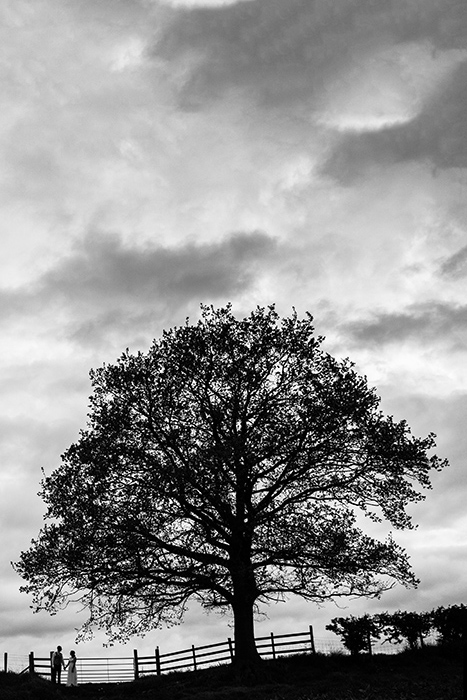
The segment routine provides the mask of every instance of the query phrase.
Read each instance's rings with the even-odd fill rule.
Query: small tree
[[[412,437],[407,424],[381,415],[378,398],[348,360],[338,361],[321,349],[322,338],[315,337],[311,316],[279,318],[273,307],[256,309],[249,317],[237,321],[229,307],[217,310],[203,306],[201,321],[164,332],[146,354],[125,352],[117,363],[91,372],[93,391],[87,428],[63,456],[61,466],[43,481],[41,494],[48,507],[45,526],[15,567],[28,584],[21,589],[33,595],[35,609],[55,612],[70,600],[80,600],[90,613],[82,635],[99,626],[106,629],[110,639],[122,639],[181,619],[190,598],[198,599],[205,608],[233,611],[236,661],[245,665],[258,659],[254,638],[255,606],[293,594],[317,602],[344,595],[377,596],[396,581],[408,586],[417,585],[404,551],[391,539],[379,542],[356,527],[356,509],[375,519],[386,518],[396,529],[412,527],[405,506],[423,497],[416,487],[430,487],[429,471],[444,464],[426,453],[434,446],[433,434],[423,439]]]
[[[433,623],[433,627],[437,630],[439,637],[439,642],[445,644],[463,640],[467,641],[467,607],[463,604],[459,605],[453,605],[446,608],[442,606],[432,611],[431,615]]]
[[[415,649],[420,646],[424,646],[424,637],[432,630],[432,619],[429,613],[408,612],[400,610],[394,613],[385,612],[378,615],[376,617],[381,629],[391,643],[396,643],[407,642],[410,649]]]
[[[380,637],[380,630],[376,620],[367,614],[363,616],[357,617],[353,616],[336,618],[332,619],[330,624],[326,625],[326,629],[331,631],[340,636],[344,646],[349,650],[351,655],[357,655],[362,651],[366,651],[371,654],[371,643]]]

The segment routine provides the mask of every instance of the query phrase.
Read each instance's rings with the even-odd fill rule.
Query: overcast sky
[[[11,654],[46,653],[59,643],[70,649],[81,617],[74,608],[54,617],[33,614],[10,563],[40,530],[44,508],[37,495],[42,468],[49,474],[85,424],[90,387],[88,370],[116,359],[125,348],[146,350],[163,329],[198,317],[200,302],[220,306],[231,300],[235,314],[245,316],[257,305],[275,304],[281,314],[312,312],[318,333],[326,335],[325,349],[339,357],[349,356],[377,389],[385,411],[409,422],[415,435],[437,434],[437,454],[450,460],[450,467],[435,477],[425,502],[412,508],[418,531],[394,534],[408,552],[421,584],[416,593],[397,586],[379,601],[347,603],[344,610],[328,605],[323,609],[295,600],[267,609],[269,619],[257,624],[257,634],[298,631],[312,623],[319,638],[332,616],[401,609],[420,610],[463,602],[466,588],[467,308],[467,23],[464,0],[142,0],[5,0],[0,7],[0,72],[2,107],[0,114],[0,432],[0,646]],[[133,646],[174,650],[185,645],[220,641],[230,634],[226,618],[204,615],[193,605],[184,627],[154,632]],[[102,637],[76,650],[79,657],[102,652]]]

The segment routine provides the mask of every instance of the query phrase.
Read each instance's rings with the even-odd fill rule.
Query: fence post
[[[35,664],[34,659],[34,652],[31,651],[29,654],[29,673],[34,673],[34,668]]]
[[[6,673],[8,670],[8,653],[6,652],[4,652],[4,672]]]
[[[228,641],[229,648],[231,660],[233,663],[234,659],[234,651],[232,641],[232,640],[229,636]]]
[[[134,657],[134,680],[138,680],[139,676],[138,657],[138,653],[136,649],[135,649],[133,653]]]
[[[194,670],[195,672],[197,669],[196,658],[195,647],[196,646],[192,645],[193,664]]]
[[[309,625],[309,629],[311,648],[311,652],[316,655],[316,651],[314,637],[313,626],[311,625]]]
[[[161,666],[160,657],[159,646],[157,646],[155,650],[156,669],[156,673],[159,677],[161,674]]]
[[[276,657],[274,640],[274,635],[272,631],[270,634],[271,639],[272,657],[275,661]]]

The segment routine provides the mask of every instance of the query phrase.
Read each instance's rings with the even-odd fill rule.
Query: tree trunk
[[[232,607],[234,619],[235,654],[234,661],[235,666],[243,671],[257,667],[261,659],[256,647],[254,635],[254,606],[258,593],[250,556],[249,546],[245,546],[245,540],[239,539],[237,543],[237,556],[233,557],[231,570],[233,589]]]
[[[242,488],[238,485],[236,495],[236,525],[234,529],[230,555],[230,569],[233,592],[232,605],[234,620],[235,655],[234,664],[243,674],[259,666],[261,658],[256,648],[254,633],[254,605],[259,593],[252,564],[251,555],[252,531],[246,524],[246,508],[245,503],[250,499],[245,496],[244,475],[241,474],[241,463],[239,463],[238,484],[243,484]]]
[[[261,660],[261,658],[256,648],[254,633],[254,621],[253,604],[246,599],[237,601],[233,606],[234,621],[235,657],[234,662],[237,667],[244,670],[257,666]]]

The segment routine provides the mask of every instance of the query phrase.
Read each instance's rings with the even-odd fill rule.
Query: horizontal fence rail
[[[203,667],[233,662],[235,654],[235,642],[229,637],[226,641],[197,647],[193,645],[181,650],[162,653],[158,646],[155,650],[154,655],[140,656],[135,649],[132,657],[99,658],[95,657],[78,657],[77,662],[78,684],[89,683],[126,682],[148,675],[159,675],[173,671],[196,670]],[[349,653],[338,641],[330,639],[315,639],[311,624],[307,631],[289,634],[275,635],[272,631],[269,635],[255,638],[256,646],[261,657],[267,659],[296,654],[333,653]],[[51,665],[52,651],[45,657],[35,656],[34,652],[30,652],[29,657],[12,657],[14,664],[9,667],[8,654],[4,653],[4,671],[13,670],[17,672],[28,672],[35,673],[45,678],[51,679]],[[398,653],[404,646],[385,643],[372,643],[372,652],[385,654]],[[62,683],[66,682],[67,671],[62,671]],[[425,643],[434,643],[435,639],[427,637]]]
[[[134,651],[134,665],[137,676],[157,673],[159,675],[164,672],[189,669],[196,670],[203,666],[233,661],[235,654],[235,642],[229,637],[225,642],[198,647],[192,646],[176,652],[161,653],[159,647],[155,650],[154,656],[139,657]],[[315,647],[312,627],[310,624],[308,631],[284,635],[276,635],[272,633],[268,636],[255,638],[257,650],[262,658],[274,658],[291,654],[315,652]]]
[[[312,626],[310,626],[308,631],[299,633],[282,635],[275,635],[272,633],[267,637],[259,637],[255,639],[257,649],[262,657],[271,657],[274,659],[279,656],[301,653],[314,653],[316,652]]]
[[[136,677],[133,659],[126,657],[102,658],[94,658],[89,657],[78,659],[77,665],[78,683],[87,683],[126,682],[132,680]]]

